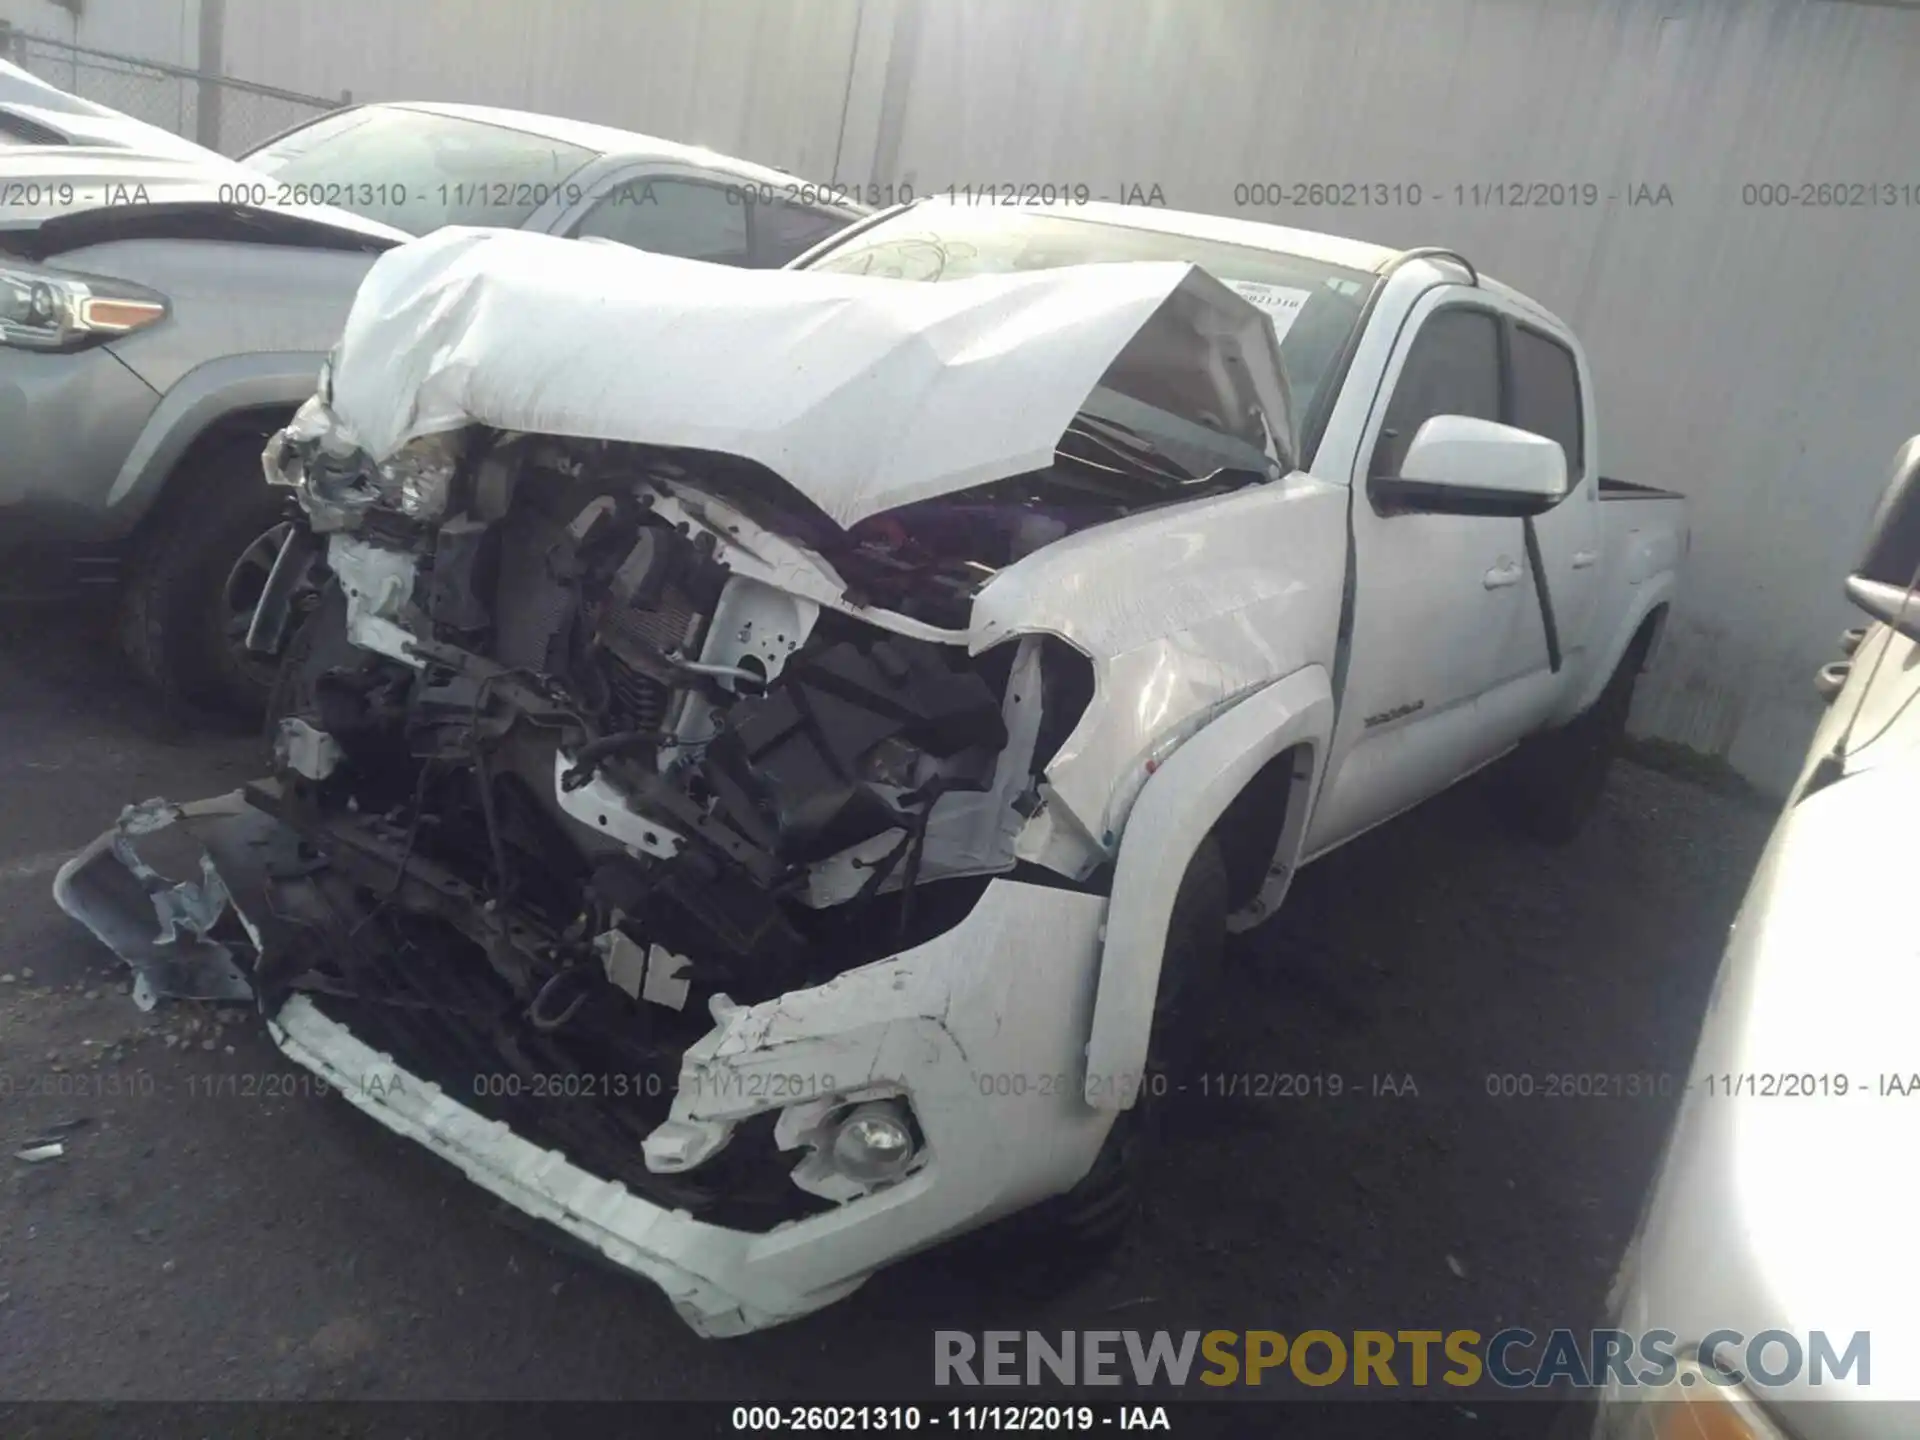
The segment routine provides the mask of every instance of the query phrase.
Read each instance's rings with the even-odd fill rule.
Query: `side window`
[[[1494,317],[1482,311],[1450,306],[1430,314],[1415,337],[1387,408],[1370,473],[1397,477],[1407,449],[1422,423],[1435,415],[1454,414],[1494,421],[1501,420],[1499,330]]]
[[[851,223],[851,216],[780,201],[757,204],[753,212],[755,264],[763,268],[778,268],[817,243]]]
[[[600,237],[657,253],[724,264],[745,265],[749,260],[747,206],[723,186],[688,180],[638,177],[621,183],[588,212],[572,233],[577,238]]]
[[[1573,354],[1564,345],[1535,331],[1517,327],[1513,330],[1511,412],[1511,425],[1559,442],[1566,454],[1569,488],[1584,477],[1582,409],[1577,366]]]

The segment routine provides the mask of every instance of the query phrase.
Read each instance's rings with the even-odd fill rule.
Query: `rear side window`
[[[1570,488],[1585,475],[1581,398],[1576,361],[1566,346],[1535,331],[1517,327],[1513,333],[1511,411],[1510,425],[1559,442],[1565,453]]]
[[[608,238],[645,251],[729,265],[748,264],[748,207],[737,193],[717,184],[676,179],[637,178],[619,185],[581,220],[574,236]]]
[[[1413,438],[1425,420],[1437,415],[1460,415],[1497,422],[1501,420],[1500,350],[1498,325],[1494,317],[1483,311],[1454,307],[1436,311],[1425,320],[1409,351],[1387,409],[1370,472],[1377,476],[1396,477]]]
[[[753,212],[755,264],[765,268],[778,268],[852,222],[852,216],[776,200],[757,204]]]

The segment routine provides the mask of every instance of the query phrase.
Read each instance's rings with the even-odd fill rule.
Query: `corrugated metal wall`
[[[832,166],[853,55],[857,0],[769,3],[765,0],[527,0],[226,0],[226,65],[229,72],[255,81],[322,95],[350,89],[356,100],[405,98],[484,103],[555,112],[709,146],[811,174]]]
[[[76,44],[118,51],[171,64],[192,65],[197,61],[199,0],[85,0],[71,8],[51,0],[0,0],[0,19],[23,31]]]
[[[817,177],[919,186],[1048,182],[1111,197],[1157,185],[1168,204],[1347,233],[1391,244],[1451,244],[1561,313],[1586,336],[1601,389],[1607,471],[1684,490],[1695,500],[1696,538],[1687,588],[1635,724],[1720,757],[1769,786],[1790,774],[1818,713],[1810,679],[1853,616],[1839,589],[1897,444],[1920,429],[1920,86],[1920,14],[1909,8],[1818,0],[732,0],[226,0],[227,73],[308,92],[469,100],[553,110],[709,144]],[[1765,205],[1748,185],[1893,185],[1891,206]],[[1264,206],[1246,185],[1401,186],[1398,203]],[[195,0],[152,0],[127,24],[191,36]],[[1575,203],[1515,206],[1491,190],[1521,181],[1571,187]],[[94,24],[129,0],[89,0],[89,43],[133,47]],[[0,12],[51,10],[44,0],[0,0]]]

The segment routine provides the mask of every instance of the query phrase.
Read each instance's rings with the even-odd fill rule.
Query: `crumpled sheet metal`
[[[164,997],[247,1003],[254,995],[240,956],[211,933],[234,904],[211,855],[201,851],[197,879],[173,882],[141,858],[137,840],[181,824],[193,830],[207,822],[239,817],[248,808],[236,792],[182,806],[156,799],[126,806],[116,826],[92,842],[57,872],[52,891],[56,902],[134,970],[133,999],[140,1010],[149,1011]],[[244,929],[252,928],[235,909]]]
[[[411,439],[477,423],[513,431],[692,448],[748,457],[780,475],[843,527],[884,510],[1050,465],[1059,438],[1115,361],[1151,323],[1166,327],[1168,349],[1191,367],[1194,346],[1215,346],[1247,372],[1284,446],[1289,407],[1272,330],[1262,312],[1205,271],[1180,262],[1086,265],[929,284],[823,272],[748,270],[529,233],[449,226],[381,256],[362,282],[332,364],[332,408],[359,444],[382,461]]]

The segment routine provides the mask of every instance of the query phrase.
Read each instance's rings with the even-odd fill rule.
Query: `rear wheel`
[[[237,439],[203,449],[173,481],[158,513],[138,543],[121,598],[121,644],[141,676],[171,701],[253,722],[262,714],[277,666],[273,658],[253,655],[243,643],[252,612],[288,526],[286,493],[264,483],[256,440]]]
[[[1033,1211],[1033,1222],[1049,1237],[1083,1254],[1103,1252],[1124,1236],[1138,1214],[1142,1193],[1159,1143],[1169,1092],[1189,1073],[1198,1054],[1209,1002],[1214,998],[1224,950],[1228,876],[1218,843],[1209,836],[1194,853],[1175,899],[1164,952],[1141,1092],[1132,1107],[1119,1113],[1090,1171],[1069,1190]]]
[[[1493,802],[1502,819],[1522,835],[1550,844],[1566,844],[1580,832],[1598,806],[1609,770],[1624,737],[1635,686],[1651,636],[1650,630],[1636,637],[1594,704],[1564,727],[1530,738],[1498,764],[1491,777]]]

